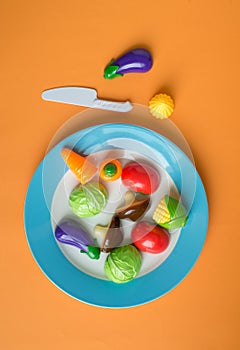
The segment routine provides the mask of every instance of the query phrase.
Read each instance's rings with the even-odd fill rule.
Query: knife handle
[[[95,99],[93,102],[92,108],[99,108],[101,109],[114,111],[121,112],[126,112],[130,111],[133,107],[131,103],[129,101],[123,102],[116,102],[104,100],[99,99]]]

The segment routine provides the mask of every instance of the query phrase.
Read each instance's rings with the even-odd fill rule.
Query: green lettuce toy
[[[108,256],[105,263],[104,270],[108,278],[112,281],[116,283],[125,283],[130,281],[139,273],[142,262],[142,257],[139,251],[132,244],[127,246],[123,246],[113,249],[111,253]]]
[[[105,188],[102,184],[93,182],[82,185],[78,185],[72,192],[69,198],[69,205],[74,213],[78,216],[83,218],[86,217],[90,217],[99,214],[104,208],[107,202],[107,192]]]

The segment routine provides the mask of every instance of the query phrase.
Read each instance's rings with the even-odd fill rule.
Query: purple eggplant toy
[[[150,70],[153,64],[151,54],[145,49],[139,48],[128,52],[117,59],[111,61],[109,65],[105,68],[104,73],[104,79],[112,79],[119,76],[122,76],[127,73],[144,73]]]
[[[58,225],[55,230],[55,236],[58,241],[65,244],[71,245],[75,247],[79,248],[81,253],[85,253],[92,259],[99,259],[100,253],[100,248],[96,246],[94,241],[86,231],[79,223],[72,219],[66,218],[61,221]]]

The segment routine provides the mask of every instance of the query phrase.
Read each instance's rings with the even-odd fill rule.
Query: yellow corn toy
[[[186,209],[184,207],[178,200],[168,195],[165,195],[159,203],[154,212],[152,217],[155,222],[159,225],[167,229],[174,229],[182,227],[186,224],[188,218]]]

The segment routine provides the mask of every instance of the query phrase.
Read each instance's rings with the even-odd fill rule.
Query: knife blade
[[[94,88],[76,87],[57,87],[59,88],[54,88],[46,90],[42,92],[42,99],[49,101],[57,102],[76,105],[88,107],[114,111],[121,112],[126,112],[130,111],[133,107],[129,101],[124,102],[120,102],[98,99],[97,96],[97,92]]]

